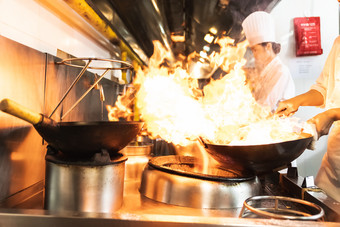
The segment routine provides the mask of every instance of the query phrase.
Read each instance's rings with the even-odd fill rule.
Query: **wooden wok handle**
[[[40,113],[36,113],[21,105],[9,99],[3,99],[0,103],[0,110],[7,113],[17,117],[30,123],[34,125],[42,121],[43,117]]]

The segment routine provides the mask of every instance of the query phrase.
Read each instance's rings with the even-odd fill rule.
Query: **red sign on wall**
[[[320,28],[320,17],[301,17],[299,18],[294,18],[294,26],[296,45],[296,56],[316,55],[320,55],[324,52],[323,51],[321,47]]]

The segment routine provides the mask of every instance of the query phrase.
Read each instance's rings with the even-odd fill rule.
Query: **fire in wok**
[[[243,57],[248,43],[242,42],[235,45],[231,39],[223,38],[218,41],[221,47],[220,53],[213,52],[206,58],[213,64],[212,68],[220,67],[226,74],[218,79],[212,80],[200,90],[196,75],[190,75],[186,69],[186,65],[178,61],[170,67],[163,63],[170,55],[158,42],[154,43],[154,54],[150,59],[148,67],[138,69],[133,83],[138,89],[135,95],[135,107],[137,108],[151,138],[161,138],[176,145],[186,146],[199,138],[203,138],[207,152],[220,162],[233,168],[249,168],[257,172],[263,172],[283,166],[295,159],[305,150],[312,140],[311,131],[306,129],[306,124],[294,118],[280,118],[272,114],[269,108],[261,106],[256,102],[248,85],[243,67],[246,61]],[[199,72],[192,69],[191,73]],[[310,133],[306,137],[303,133]]]

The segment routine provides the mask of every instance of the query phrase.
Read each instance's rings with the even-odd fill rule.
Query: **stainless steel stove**
[[[164,203],[181,206],[205,209],[221,209],[242,207],[244,201],[251,196],[259,195],[261,191],[261,184],[257,176],[249,172],[242,172],[218,166],[204,168],[204,164],[196,158],[191,156],[186,156],[171,155],[167,156],[156,157],[152,158],[143,172],[140,188],[140,193],[148,198]]]
[[[125,169],[135,169],[136,174],[132,174],[127,171],[125,173],[123,203],[119,209],[110,213],[67,211],[44,210],[44,182],[39,182],[28,189],[20,192],[3,202],[0,211],[0,225],[8,226],[12,224],[16,226],[22,225],[27,226],[52,226],[57,224],[64,226],[91,226],[95,225],[106,226],[120,225],[129,226],[183,226],[183,223],[187,226],[261,226],[265,225],[296,226],[334,226],[339,224],[340,220],[340,204],[336,204],[320,191],[311,191],[301,187],[304,178],[297,176],[289,177],[285,174],[281,174],[277,172],[263,176],[256,176],[237,173],[223,169],[215,169],[219,174],[214,173],[198,174],[195,167],[191,165],[194,161],[195,157],[180,157],[182,165],[168,165],[179,158],[170,156],[150,157],[148,154],[133,155],[126,162]],[[247,189],[244,197],[256,195],[279,195],[300,198],[302,194],[305,200],[309,200],[325,209],[325,221],[302,221],[268,219],[257,216],[253,216],[241,218],[239,216],[242,209],[240,202],[234,203],[235,197],[240,197],[239,202],[244,199],[236,192],[229,196],[214,184],[220,184],[220,188],[227,188],[227,192],[231,190],[240,191],[238,185]],[[179,176],[176,182],[181,182],[184,187],[189,178],[199,182],[200,196],[203,197],[211,190],[212,194],[207,194],[209,202],[213,196],[219,197],[215,193],[225,193],[216,201],[230,201],[220,207],[215,207],[214,203],[205,203],[203,199],[198,199],[198,205],[191,202],[196,200],[191,199],[189,204],[177,204],[171,201],[154,198],[146,189],[154,185],[154,189],[158,187],[156,182],[165,181],[161,184],[168,185],[166,190],[178,187],[178,183],[174,184],[169,177],[157,176],[158,180],[152,182],[147,176],[159,171],[167,174]],[[184,198],[190,196],[197,188],[189,190],[187,194],[175,190],[175,193],[182,193],[179,197]],[[175,167],[175,172],[168,171],[170,167]],[[150,182],[144,184],[145,179]],[[160,168],[155,167],[155,162]],[[151,165],[146,164],[150,160]],[[154,194],[160,193],[154,190]]]

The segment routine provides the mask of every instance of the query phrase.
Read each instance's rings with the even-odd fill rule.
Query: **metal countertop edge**
[[[62,214],[58,213],[48,212],[44,210],[24,209],[26,210],[10,209],[0,209],[0,226],[24,226],[31,227],[56,226],[71,227],[78,226],[87,227],[100,225],[102,227],[110,226],[139,227],[147,227],[160,226],[164,227],[191,226],[195,227],[206,226],[256,226],[300,226],[339,226],[339,223],[327,222],[301,221],[282,220],[272,219],[260,219],[238,218],[225,218],[207,217],[185,216],[163,215],[146,215],[126,214],[122,215],[93,213],[89,214],[83,213],[66,212]]]

